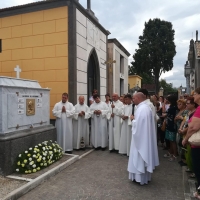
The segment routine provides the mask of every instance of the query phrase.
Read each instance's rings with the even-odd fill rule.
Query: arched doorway
[[[97,89],[98,91],[99,96],[100,94],[100,79],[99,64],[97,55],[95,50],[93,47],[93,50],[92,50],[88,60],[87,75],[87,81],[88,85],[87,83],[88,89],[87,87],[88,102],[88,106],[89,104],[89,98],[92,94],[93,89]]]

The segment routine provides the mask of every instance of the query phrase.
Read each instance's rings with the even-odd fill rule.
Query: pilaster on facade
[[[109,93],[117,93],[120,95],[122,95],[128,92],[128,58],[130,55],[130,53],[120,44],[118,40],[114,38],[115,39],[108,39],[108,56],[109,60],[111,60],[115,61],[110,67],[109,77],[108,84]]]

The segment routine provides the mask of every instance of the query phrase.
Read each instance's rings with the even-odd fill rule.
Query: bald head
[[[146,96],[141,92],[139,92],[133,95],[133,100],[134,104],[138,105],[140,103],[146,99]]]
[[[79,102],[82,106],[84,103],[84,99],[85,101],[84,96],[79,96]]]
[[[137,95],[135,96],[139,96],[137,97],[142,100],[142,101],[146,99],[146,97],[142,92],[139,92],[135,94]]]
[[[117,93],[113,93],[112,98],[113,101],[117,101],[119,98],[118,94]]]

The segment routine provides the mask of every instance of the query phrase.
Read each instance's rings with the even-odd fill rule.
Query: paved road
[[[58,174],[20,198],[20,200],[86,200],[84,199],[93,200],[184,200],[182,181],[182,176],[181,167],[175,162],[172,163],[163,158],[164,151],[160,148],[159,150],[160,158],[160,166],[156,168],[155,172],[153,173],[152,180],[148,185],[142,186],[129,180],[128,179],[127,166],[128,158],[115,153],[109,153],[109,151],[95,151],[67,168]]]

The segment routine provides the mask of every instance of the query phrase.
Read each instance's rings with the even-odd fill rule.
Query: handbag
[[[188,141],[191,145],[196,146],[200,146],[200,130],[198,131],[191,136]]]
[[[164,120],[161,127],[161,130],[164,131],[166,130],[166,120]]]

